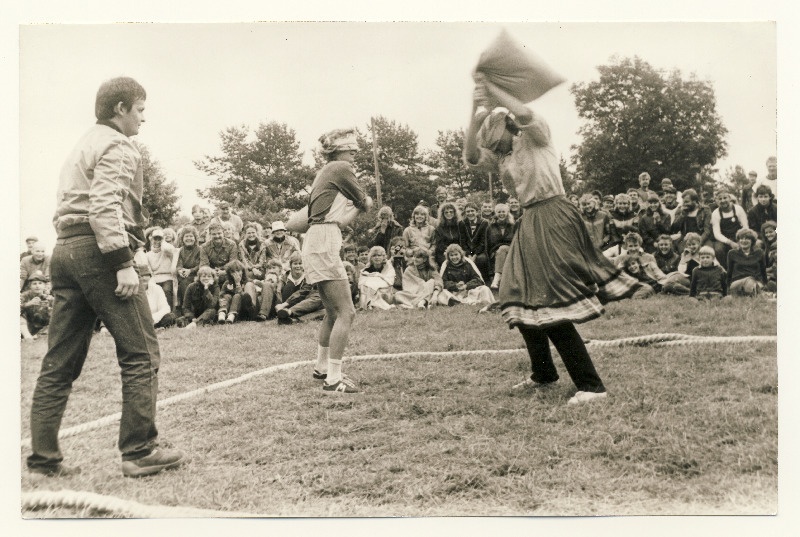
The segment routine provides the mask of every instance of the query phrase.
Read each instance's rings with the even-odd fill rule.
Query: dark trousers
[[[535,382],[546,383],[553,382],[559,379],[550,351],[549,340],[553,343],[559,353],[571,379],[580,391],[601,393],[606,391],[601,379],[597,373],[581,337],[572,322],[567,322],[543,329],[532,327],[518,326],[525,341],[531,362],[532,374],[530,378]]]
[[[55,298],[48,339],[48,348],[33,395],[31,414],[32,453],[27,460],[28,467],[54,467],[63,460],[58,441],[58,433],[73,383],[79,376],[85,361],[96,321],[100,319],[114,339],[122,383],[122,407],[118,445],[124,461],[148,456],[156,445],[157,433],[155,420],[158,385],[157,374],[160,362],[159,348],[144,288],[140,286],[137,294],[123,301],[114,294],[117,285],[116,272],[106,266],[93,235],[57,240],[51,260],[52,292]]]

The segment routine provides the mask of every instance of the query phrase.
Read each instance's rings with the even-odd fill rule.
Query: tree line
[[[713,84],[675,70],[664,73],[640,58],[612,58],[608,65],[598,66],[599,80],[572,84],[569,88],[582,124],[578,132],[582,142],[572,146],[569,165],[562,155],[561,172],[568,192],[598,191],[617,194],[635,183],[639,172],[648,171],[655,183],[668,176],[679,190],[715,181],[717,159],[727,155],[727,131],[717,111]],[[230,126],[220,132],[220,154],[206,156],[194,162],[196,168],[215,180],[213,185],[196,192],[213,203],[230,201],[245,220],[271,221],[285,209],[295,210],[306,204],[308,188],[323,159],[315,152],[315,168],[302,163],[302,152],[294,130],[285,123],[266,121],[253,128],[246,125]],[[435,149],[420,149],[417,134],[405,124],[379,115],[370,124],[357,128],[359,150],[354,163],[357,175],[369,194],[376,197],[375,165],[373,159],[373,139],[378,141],[377,156],[383,203],[392,207],[398,220],[406,223],[419,200],[433,200],[436,187],[444,184],[453,196],[464,197],[487,192],[491,182],[496,200],[507,196],[498,180],[464,166],[461,156],[464,138],[463,129],[438,131]],[[175,184],[167,181],[158,164],[145,149],[145,206],[150,211],[153,225],[172,224],[178,212]],[[733,184],[739,177],[736,168],[726,173]]]

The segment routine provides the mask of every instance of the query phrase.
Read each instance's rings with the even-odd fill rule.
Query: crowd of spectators
[[[761,180],[751,171],[750,185],[738,191],[720,184],[711,197],[706,189],[677,191],[669,178],[662,179],[659,190],[650,189],[650,174],[640,173],[637,186],[615,194],[594,191],[569,197],[580,212],[595,247],[624,271],[644,283],[633,299],[645,299],[660,293],[704,299],[761,295],[772,299],[777,296],[777,160],[771,156],[767,161],[768,176]],[[145,231],[147,264],[138,267],[157,328],[179,327],[190,328],[211,324],[230,324],[246,320],[287,324],[322,318],[324,311],[317,287],[306,283],[300,251],[302,238],[289,233],[281,220],[264,226],[256,222],[243,222],[227,202],[221,202],[215,215],[199,206],[192,207],[192,221],[178,229],[154,227]],[[516,229],[515,223],[524,209],[513,195],[500,204],[486,199],[479,204],[449,197],[446,188],[439,187],[431,204],[420,201],[406,224],[399,222],[389,206],[380,207],[363,243],[346,242],[341,253],[348,274],[353,302],[360,310],[425,309],[475,304],[483,312],[494,308],[506,256]],[[30,236],[20,257],[20,335],[27,340],[46,333],[53,301],[50,280],[49,257],[36,237]]]

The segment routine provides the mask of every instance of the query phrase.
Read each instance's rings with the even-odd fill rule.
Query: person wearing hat
[[[20,253],[20,260],[24,259],[23,258],[32,254],[33,245],[39,241],[36,236],[31,235],[25,239],[26,245],[26,250]]]
[[[30,277],[35,273],[40,271],[49,282],[50,278],[50,270],[51,260],[50,256],[46,255],[44,246],[41,243],[37,242],[30,246],[31,254],[22,258],[20,262],[20,291],[28,290]]]
[[[229,202],[225,201],[221,201],[218,205],[218,213],[215,217],[211,219],[211,222],[217,222],[221,224],[226,223],[230,223],[233,229],[233,240],[237,242],[240,240],[240,236],[243,229],[243,221],[239,216],[233,213]]]
[[[173,271],[173,267],[177,252],[174,246],[164,241],[164,230],[160,227],[155,227],[150,234],[150,249],[146,254],[148,263],[152,277],[152,282],[156,284],[162,288],[171,310],[173,307],[174,281],[175,275]]]
[[[144,289],[135,266],[146,261],[143,250],[146,215],[142,205],[144,184],[141,152],[131,138],[137,134],[144,119],[146,92],[133,78],[119,77],[103,82],[96,95],[95,109],[96,122],[78,142],[61,169],[54,222],[58,238],[51,258],[51,282],[55,297],[48,335],[48,347],[33,394],[30,414],[31,452],[26,461],[29,472],[49,477],[75,475],[79,469],[62,465],[63,457],[59,444],[59,431],[70,394],[85,362],[96,322],[99,318],[113,337],[121,376],[121,412],[119,422],[118,447],[121,453],[123,477],[136,477],[153,474],[182,465],[184,454],[178,450],[159,446],[159,432],[156,426],[156,406],[161,355]]]
[[[528,350],[532,372],[529,378],[513,387],[519,390],[537,390],[552,385],[559,377],[550,353],[550,341],[554,343],[578,391],[567,404],[577,404],[606,399],[606,389],[593,364],[583,340],[574,325],[599,317],[603,312],[602,303],[629,297],[642,286],[639,282],[617,268],[594,247],[578,209],[567,200],[559,168],[558,154],[553,145],[550,129],[545,120],[517,98],[487,81],[481,73],[476,73],[472,112],[465,137],[463,158],[467,166],[485,172],[498,173],[506,184],[512,185],[523,210],[503,267],[498,297],[503,318],[511,328],[519,328]]]
[[[290,268],[290,263],[289,259],[293,253],[301,250],[300,245],[298,240],[287,233],[286,227],[282,221],[278,220],[271,224],[271,234],[265,245],[265,260],[274,259],[279,260],[287,272]]]
[[[54,298],[46,289],[48,279],[41,270],[37,270],[28,277],[29,288],[20,294],[20,329],[22,338],[26,340],[32,340],[39,334],[43,335],[47,333],[46,329],[49,323]]]
[[[352,394],[360,391],[353,381],[342,374],[342,360],[355,314],[347,272],[340,257],[340,252],[343,244],[341,228],[349,224],[358,212],[371,210],[372,200],[357,181],[353,164],[358,147],[355,129],[336,129],[320,136],[321,150],[328,161],[318,172],[311,187],[308,206],[309,226],[301,252],[306,281],[310,286],[316,283],[326,312],[317,337],[317,361],[312,375],[314,379],[323,380],[323,394]]]

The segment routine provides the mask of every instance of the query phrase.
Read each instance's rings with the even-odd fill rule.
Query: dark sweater
[[[763,250],[759,249],[755,249],[746,255],[739,249],[733,249],[729,251],[727,261],[728,271],[728,285],[740,279],[748,277],[752,277],[764,284],[767,280],[766,269]]]
[[[693,269],[691,278],[690,291],[690,296],[695,297],[700,293],[712,292],[719,293],[723,296],[727,296],[727,283],[726,272],[721,266],[713,266],[707,267],[699,266]]]

